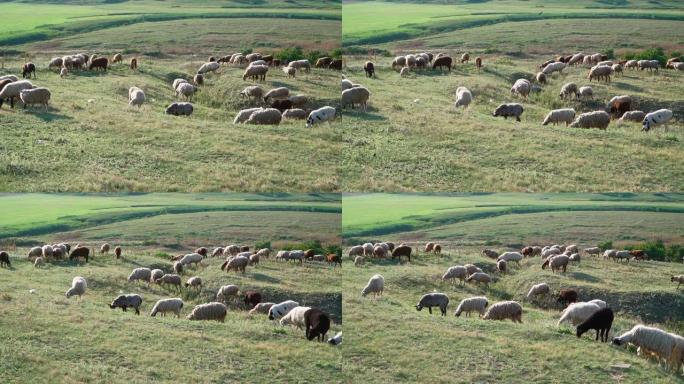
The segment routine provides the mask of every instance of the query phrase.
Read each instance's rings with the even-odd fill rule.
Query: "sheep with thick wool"
[[[301,306],[297,306],[292,308],[289,312],[280,319],[280,325],[284,326],[288,325],[292,325],[298,327],[296,328],[303,329],[305,326],[305,313],[312,307]]]
[[[610,81],[610,77],[613,72],[612,67],[608,66],[596,66],[591,68],[588,77],[589,81],[595,79],[599,81],[602,79],[609,83]]]
[[[466,107],[472,102],[472,98],[473,98],[471,91],[465,87],[461,87],[463,86],[457,88],[456,93],[456,100],[454,106],[457,108],[461,106]]]
[[[470,316],[470,312],[478,312],[479,316],[483,316],[489,303],[487,297],[472,297],[463,299],[459,304],[454,314],[456,317],[460,317],[461,314],[465,312],[466,317]]]
[[[374,274],[369,280],[366,286],[362,290],[361,295],[364,296],[368,295],[369,293],[373,293],[374,297],[382,296],[384,289],[384,277],[379,274]]]
[[[181,287],[181,283],[182,281],[180,276],[176,274],[164,274],[164,275],[157,279],[155,281],[156,284],[163,285],[163,284],[175,286],[178,291],[180,291]]]
[[[684,338],[657,328],[638,324],[629,331],[617,337],[613,338],[612,344],[620,346],[630,343],[640,348],[638,350],[645,350],[656,356],[660,360],[665,360],[670,369],[678,373],[682,363],[682,353],[684,345]]]
[[[593,99],[593,88],[588,86],[584,86],[579,88],[579,97],[587,99],[585,98]]]
[[[513,85],[510,90],[511,94],[517,94],[525,98],[528,96],[531,90],[531,84],[529,80],[525,79],[518,79]]]
[[[254,111],[245,122],[245,124],[260,125],[279,125],[282,119],[282,114],[278,109],[272,108],[261,108]]]
[[[574,109],[570,108],[564,109],[558,109],[550,111],[546,116],[542,124],[543,125],[547,125],[552,122],[555,126],[559,123],[565,123],[566,126],[573,122],[576,113]]]
[[[149,282],[155,282],[156,280],[164,275],[164,272],[160,269],[154,269],[150,271],[152,272],[151,273],[150,277]]]
[[[165,113],[176,116],[189,116],[193,113],[194,109],[193,104],[186,102],[175,102],[166,107]]]
[[[292,309],[299,306],[298,302],[292,300],[289,300],[273,305],[272,305],[268,312],[268,316],[269,320],[273,320],[280,319],[287,315]]]
[[[227,307],[223,303],[215,302],[210,303],[202,304],[195,306],[190,314],[186,318],[189,320],[214,320],[220,322],[224,322],[227,314]]]
[[[353,87],[342,92],[341,101],[342,107],[346,108],[347,105],[351,105],[352,110],[355,104],[358,104],[362,107],[363,111],[366,111],[367,105],[370,95],[370,93],[368,89],[364,87]]]
[[[235,285],[225,285],[221,287],[220,287],[216,295],[216,301],[223,302],[225,303],[228,298],[232,297],[233,299],[237,298],[239,291],[239,287]]]
[[[193,96],[197,89],[198,88],[193,85],[189,83],[185,82],[179,84],[175,91],[177,97],[180,97],[181,95],[187,99],[185,100],[192,101]]]
[[[542,283],[534,285],[533,285],[527,294],[527,299],[531,299],[534,297],[542,296],[545,297],[551,293],[551,289],[549,285],[546,283]]]
[[[560,91],[559,95],[561,99],[564,99],[569,98],[573,95],[575,95],[577,99],[578,97],[579,99],[579,91],[577,85],[574,83],[570,82],[563,85]]]
[[[179,319],[180,317],[180,313],[184,305],[184,304],[181,298],[169,298],[167,299],[161,299],[156,302],[151,311],[150,316],[155,317],[160,312],[164,317],[167,312],[172,312],[176,314]]]
[[[19,95],[21,100],[24,105],[23,107],[32,106],[38,104],[44,106],[47,112],[49,102],[51,97],[51,93],[48,88],[40,87],[36,88],[26,89],[21,90]]]
[[[483,283],[488,287],[490,282],[492,281],[492,279],[487,273],[481,272],[477,272],[469,276],[466,279],[467,282],[474,282],[478,284]]]
[[[148,268],[142,267],[140,268],[135,268],[128,277],[128,282],[132,282],[134,281],[141,280],[149,283],[151,279],[152,271]]]
[[[605,130],[608,126],[610,122],[610,116],[607,112],[603,111],[594,111],[580,114],[570,125],[571,128],[597,128]]]
[[[129,105],[132,106],[137,106],[139,109],[145,100],[145,94],[143,90],[137,87],[131,87],[129,90]]]
[[[253,65],[255,66],[250,66],[246,68],[242,77],[245,81],[248,77],[254,80],[266,80],[266,78],[269,68],[267,65]]]
[[[560,271],[562,268],[562,272],[565,273],[567,269],[567,266],[569,262],[569,256],[565,255],[558,255],[554,256],[551,256],[546,259],[542,265],[542,270],[549,266],[553,272]]]
[[[673,112],[668,109],[661,109],[656,111],[646,114],[643,120],[643,124],[642,131],[648,131],[652,128],[661,125],[665,125],[667,128],[667,123],[671,120],[673,116]]]
[[[468,276],[467,269],[463,266],[456,265],[458,266],[453,266],[449,268],[443,275],[441,280],[456,279],[460,280],[459,285],[465,284],[465,280]]]
[[[220,67],[220,63],[216,62],[209,62],[205,63],[201,66],[200,67],[197,72],[199,74],[205,74],[209,72],[216,72]]]
[[[24,90],[32,89],[36,87],[28,80],[22,80],[20,81],[15,81],[5,85],[0,91],[0,106],[1,108],[5,99],[9,99],[11,108],[14,108],[14,101],[16,98],[20,98],[20,93]]]
[[[66,298],[69,298],[73,296],[78,296],[80,300],[83,294],[84,295],[86,291],[87,287],[87,283],[85,278],[78,276],[73,278],[71,286],[65,293]]]
[[[562,71],[566,66],[566,64],[561,62],[552,62],[547,65],[543,68],[542,72],[548,75],[550,75],[554,73],[555,72],[562,72]]]
[[[263,303],[259,303],[254,306],[248,313],[250,316],[259,313],[264,314],[268,314],[269,310],[276,304],[271,302],[270,302],[267,302]]]
[[[336,108],[329,106],[325,106],[310,112],[307,118],[306,127],[309,128],[316,124],[319,124],[328,121],[332,121],[336,117],[337,113]]]
[[[240,96],[245,97],[249,99],[254,98],[257,100],[261,100],[263,97],[265,92],[263,88],[257,85],[251,85],[253,86],[248,86],[243,89],[240,93]]]
[[[646,113],[642,111],[626,111],[618,120],[618,124],[622,124],[628,122],[635,122],[642,123],[646,115]]]
[[[196,253],[190,253],[192,254],[187,254],[185,255],[179,260],[180,264],[185,265],[183,266],[193,264],[199,265],[203,259],[203,255]]]
[[[226,261],[222,264],[221,269],[227,272],[233,270],[237,272],[240,271],[244,274],[249,263],[249,258],[244,256],[237,256],[233,258]]]
[[[441,316],[446,316],[449,300],[448,296],[442,293],[433,292],[423,295],[419,301],[415,306],[417,311],[421,311],[423,308],[427,307],[431,315],[432,313],[432,307],[439,307],[441,312]]]
[[[523,259],[523,255],[521,253],[517,252],[505,252],[498,256],[497,261],[502,260],[506,261],[507,263],[510,262],[514,262],[519,265],[519,262]]]
[[[136,294],[127,294],[125,295],[120,295],[114,299],[112,303],[109,305],[111,309],[117,308],[121,308],[123,312],[126,312],[128,307],[134,308],[136,315],[140,315],[139,309],[141,305],[143,300],[141,296]]]
[[[487,311],[483,317],[484,320],[502,320],[509,319],[515,322],[522,323],[522,306],[518,302],[512,301],[504,301],[493,304]]]
[[[595,303],[583,302],[577,302],[569,305],[563,312],[557,324],[559,325],[564,322],[570,322],[574,326],[575,326],[583,322],[591,316],[595,312],[602,308]]]
[[[262,108],[255,108],[251,108],[240,110],[234,119],[233,124],[240,124],[246,122],[249,118],[254,112],[263,109]]]

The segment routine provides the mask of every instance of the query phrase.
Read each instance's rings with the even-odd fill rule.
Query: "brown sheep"
[[[432,252],[435,244],[432,242],[427,242],[424,248],[424,252],[427,253],[428,253]]]
[[[314,257],[315,253],[316,252],[312,249],[308,249],[304,251],[304,258],[308,260],[312,259]]]
[[[120,259],[122,252],[122,248],[120,246],[116,246],[114,250],[115,256],[116,259]]]
[[[194,81],[195,85],[200,86],[204,84],[204,76],[201,74],[195,74],[193,78],[193,83]]]
[[[475,61],[476,67],[478,71],[479,72],[482,66],[482,61],[481,57],[476,57]]]
[[[132,58],[130,61],[130,65],[129,65],[131,70],[137,70],[138,64],[137,58]]]
[[[433,252],[436,254],[440,254],[441,252],[441,245],[439,244],[435,244],[433,248]]]
[[[26,63],[22,66],[22,77],[25,78],[30,78],[32,73],[34,78],[36,78],[36,68],[34,64],[30,62]]]
[[[88,262],[90,254],[90,249],[86,247],[80,246],[76,246],[71,252],[69,258],[71,260],[73,260],[77,258],[82,257],[84,258],[86,262]]]
[[[92,60],[90,65],[89,66],[89,70],[98,70],[100,69],[104,71],[107,71],[108,64],[109,62],[107,58],[105,57],[97,57]]]
[[[499,257],[499,253],[495,251],[489,249],[485,249],[482,251],[483,255],[493,259],[497,259]]]
[[[241,246],[240,248],[240,252],[249,252],[250,247],[248,246]]]
[[[398,246],[393,250],[392,255],[392,259],[399,258],[399,262],[400,261],[402,256],[406,256],[407,257],[409,262],[411,261],[411,256],[412,248],[403,244]]]
[[[468,53],[464,53],[461,57],[460,62],[463,63],[467,63],[470,59],[470,57]]]
[[[205,247],[200,247],[196,249],[195,249],[194,253],[200,254],[203,258],[206,258],[208,254],[208,249]]]
[[[432,69],[440,68],[440,70],[444,67],[446,67],[450,73],[452,65],[453,61],[451,57],[447,56],[442,56],[435,59],[433,65]]]
[[[123,60],[123,58],[121,54],[118,53],[114,55],[112,59],[112,64],[116,63],[124,61]]]
[[[340,59],[334,59],[330,64],[328,68],[330,69],[337,70],[342,70],[342,60]]]
[[[332,264],[334,268],[335,264],[339,264],[340,267],[342,267],[342,262],[341,257],[336,254],[330,254],[326,257],[328,265]]]
[[[9,258],[9,254],[5,251],[0,251],[0,267],[2,267],[4,266],[9,268],[11,265]]]
[[[382,258],[386,257],[387,251],[385,248],[379,245],[378,245],[373,248],[373,256],[374,256],[378,258]]]
[[[317,60],[314,66],[317,68],[328,68],[332,62],[333,59],[329,57],[322,57]]]
[[[569,304],[577,302],[578,298],[578,292],[572,289],[561,289],[557,298],[557,302],[566,304],[570,305]]]
[[[247,291],[244,298],[244,302],[248,309],[252,309],[258,304],[262,301],[262,296],[259,292],[253,291]]]

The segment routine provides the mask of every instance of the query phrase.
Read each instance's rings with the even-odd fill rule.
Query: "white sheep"
[[[184,304],[181,298],[169,298],[167,299],[161,299],[156,302],[151,311],[150,316],[155,317],[157,313],[161,313],[164,317],[166,314],[166,312],[172,312],[176,314],[179,319],[180,317],[180,313],[182,309]]]
[[[356,256],[354,260],[354,265],[356,266],[360,266],[364,265],[365,261],[365,259],[364,257],[359,255],[360,256]]]
[[[549,285],[546,283],[541,283],[539,284],[533,285],[527,294],[527,299],[532,299],[533,297],[542,296],[546,297],[546,296],[550,294],[551,290]]]
[[[306,73],[310,72],[311,66],[311,65],[308,59],[302,59],[300,60],[296,60],[289,63],[289,66],[293,67],[299,70],[300,70],[304,69]]]
[[[629,343],[639,347],[639,352],[647,351],[657,357],[660,363],[661,359],[666,361],[670,368],[678,373],[682,363],[682,346],[684,346],[684,340],[679,336],[659,329],[654,327],[648,327],[640,324],[635,326],[629,331],[613,339],[612,343],[616,345],[623,345]]]
[[[347,105],[351,105],[352,110],[354,108],[354,104],[359,104],[365,113],[367,107],[367,103],[370,97],[370,93],[368,89],[364,87],[353,87],[342,92],[341,101],[342,107],[346,108]]]
[[[164,275],[164,272],[160,269],[153,269],[152,271],[151,269],[151,273],[149,282],[155,282],[156,280]]]
[[[605,301],[598,299],[594,299],[589,301],[588,302],[588,303],[592,303],[597,305],[600,309],[606,308],[607,307],[607,303]]]
[[[71,287],[66,292],[66,299],[76,295],[79,296],[79,300],[81,299],[82,295],[84,295],[86,291],[87,287],[87,283],[84,277],[77,276],[73,278]]]
[[[245,122],[245,124],[266,125],[279,125],[282,119],[282,114],[278,109],[272,108],[262,108],[253,112]]]
[[[185,79],[180,78],[175,78],[172,84],[172,87],[174,90],[175,91],[181,83],[187,83],[189,82]]]
[[[518,302],[512,301],[504,301],[493,304],[487,311],[483,317],[484,320],[501,320],[510,319],[514,322],[522,323],[522,306]]]
[[[610,77],[613,72],[612,67],[608,66],[596,66],[591,68],[588,77],[590,83],[593,78],[599,81],[603,78],[606,82],[610,82]]]
[[[196,276],[193,276],[188,279],[185,284],[186,288],[189,287],[197,288],[201,292],[202,285],[202,281],[200,277]]]
[[[251,316],[258,313],[267,314],[270,310],[275,304],[276,303],[268,302],[264,302],[260,303],[257,303],[255,307],[251,309],[247,314]]]
[[[283,302],[273,305],[270,309],[268,313],[269,320],[274,320],[282,318],[294,308],[300,305],[298,302],[292,300],[288,300]]]
[[[258,100],[262,100],[264,93],[264,89],[261,87],[257,85],[251,85],[253,86],[248,86],[243,89],[240,93],[241,96],[246,97],[250,99],[253,97]]]
[[[562,269],[562,273],[566,272],[567,266],[569,262],[569,256],[565,255],[558,255],[552,256],[547,258],[542,265],[542,269],[544,269],[548,266],[550,266],[553,272],[559,271]]]
[[[234,119],[233,124],[238,124],[243,123],[248,120],[252,113],[256,111],[262,109],[260,108],[248,108],[250,109],[246,109],[240,110]]]
[[[488,299],[485,297],[470,297],[462,300],[459,304],[454,314],[456,317],[460,317],[460,315],[464,312],[466,313],[466,317],[470,316],[470,312],[474,311],[478,312],[480,317],[483,316],[488,305]]]
[[[605,130],[608,126],[610,122],[610,116],[607,112],[603,111],[594,111],[580,114],[570,125],[570,127],[575,128],[597,128]]]
[[[502,260],[504,260],[508,263],[509,262],[514,262],[519,265],[519,262],[523,259],[523,255],[521,253],[517,252],[505,252],[498,256],[497,261]]]
[[[558,109],[550,111],[546,116],[542,124],[543,125],[547,125],[552,122],[555,126],[559,123],[563,123],[564,122],[567,127],[574,119],[576,114],[575,110],[571,108],[565,109]]]
[[[550,75],[554,72],[562,72],[562,71],[566,66],[566,64],[561,62],[552,62],[547,65],[543,68],[542,72],[548,75]]]
[[[667,129],[667,123],[671,120],[673,116],[673,112],[668,109],[662,109],[646,114],[643,120],[643,124],[642,131],[650,131],[651,127],[655,127],[659,125],[664,125]]]
[[[43,267],[45,264],[45,259],[41,256],[39,256],[35,258],[34,263],[34,267],[37,268]]]
[[[452,279],[456,278],[460,280],[459,285],[464,284],[466,279],[468,275],[467,270],[464,266],[460,266],[456,265],[458,266],[453,266],[449,268],[442,276],[442,280]]]
[[[373,293],[374,297],[382,296],[384,289],[384,277],[379,274],[374,274],[369,280],[366,286],[362,289],[361,296],[365,296],[370,293]]]
[[[482,269],[481,269],[473,264],[465,264],[464,267],[465,267],[467,276],[469,276],[475,273],[482,272],[483,272]]]
[[[228,272],[231,270],[240,271],[244,274],[249,263],[249,258],[244,256],[237,256],[228,260],[223,264],[221,269]]]
[[[526,79],[518,79],[513,85],[510,90],[511,94],[517,94],[525,98],[529,95],[531,88],[531,83]]]
[[[456,98],[455,107],[457,108],[461,106],[466,107],[472,102],[472,97],[473,99],[472,93],[465,87],[458,87],[456,91]]]
[[[318,124],[328,121],[326,122],[332,121],[335,117],[337,113],[336,108],[329,106],[325,106],[311,112],[307,118],[306,128],[311,128],[314,124]]]
[[[293,78],[297,77],[296,76],[296,68],[289,66],[283,67],[283,72],[288,75],[288,78],[292,77]]]
[[[180,264],[185,265],[183,266],[193,264],[200,265],[202,260],[203,260],[203,256],[197,253],[193,253],[191,254],[187,254],[185,255],[179,260]]]
[[[225,285],[221,287],[220,288],[216,295],[216,300],[222,302],[226,302],[226,298],[232,297],[234,301],[237,296],[239,292],[239,287],[235,285]]]
[[[341,90],[343,91],[347,89],[353,88],[353,84],[349,79],[343,78],[341,81]]]
[[[601,309],[598,304],[594,303],[584,302],[577,302],[569,305],[563,312],[557,324],[558,325],[568,320],[573,326],[577,326],[579,324],[583,322],[587,319],[595,312]]]
[[[637,122],[642,123],[646,115],[646,113],[642,111],[626,111],[618,120],[618,124],[622,124],[628,122]]]
[[[409,67],[403,66],[405,67],[402,67],[399,73],[400,75],[400,77],[405,77],[409,75],[410,71]]]
[[[217,71],[220,67],[220,63],[216,62],[208,62],[204,64],[198,69],[197,73],[200,74],[205,74],[209,72],[213,72]]]
[[[215,302],[210,303],[202,304],[195,306],[190,314],[185,317],[189,320],[215,320],[219,322],[224,322],[227,314],[227,307],[223,303]]]
[[[192,101],[192,97],[194,94],[197,88],[193,85],[189,83],[185,82],[186,83],[180,83],[176,89],[176,96],[179,97],[182,95],[189,101]]]
[[[34,85],[30,81],[26,80],[16,81],[5,85],[0,92],[0,108],[6,98],[10,100],[10,105],[13,109],[15,98],[19,98],[21,91],[34,88]]]
[[[53,256],[53,249],[51,245],[44,245],[42,248],[42,255],[46,260]]]
[[[579,88],[579,97],[582,98],[586,98],[593,99],[593,91],[592,87],[588,86],[584,86]]]
[[[129,105],[132,106],[138,106],[139,109],[145,100],[145,94],[143,90],[137,87],[131,87],[129,90]]]
[[[280,323],[283,326],[289,325],[293,325],[302,330],[305,326],[305,316],[306,311],[310,310],[312,307],[300,306],[296,306],[289,311],[286,315],[281,318]]]
[[[243,74],[243,80],[245,80],[249,77],[255,80],[265,80],[269,67],[265,65],[256,65],[254,66],[250,66],[246,68]]]
[[[481,272],[476,272],[468,277],[466,280],[468,282],[474,282],[479,283],[477,284],[483,283],[488,287],[492,279],[491,278],[487,273]]]
[[[152,271],[148,268],[140,267],[142,268],[135,268],[128,277],[128,282],[132,282],[137,280],[141,280],[149,283],[151,280]]]
[[[282,112],[282,119],[284,120],[291,119],[289,120],[297,119],[302,120],[306,118],[307,114],[305,110],[296,108],[292,108],[294,109],[288,109]]]
[[[290,90],[286,87],[279,87],[269,90],[264,96],[264,102],[268,102],[268,99],[279,100],[284,100],[289,98],[290,94]]]

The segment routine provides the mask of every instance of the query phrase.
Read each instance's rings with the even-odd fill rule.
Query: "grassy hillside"
[[[0,12],[7,17],[7,21],[0,28],[0,45],[14,45],[91,31],[106,29],[121,25],[128,25],[150,21],[163,21],[185,19],[219,19],[239,17],[284,17],[294,19],[317,19],[340,20],[341,7],[339,1],[312,1],[308,0],[286,1],[220,1],[212,0],[187,2],[174,0],[162,2],[149,0],[129,1],[81,1],[75,2],[37,1],[8,1],[0,4]]]
[[[352,377],[373,377],[372,382],[394,381],[461,382],[547,382],[562,383],[612,381],[635,383],[646,381],[663,383],[684,382],[683,376],[665,372],[655,364],[637,356],[635,352],[595,342],[593,332],[578,339],[570,325],[556,326],[562,308],[553,299],[526,300],[525,295],[532,285],[547,281],[555,293],[562,288],[577,288],[581,300],[602,299],[617,313],[610,337],[618,335],[640,322],[651,324],[680,334],[684,333],[684,297],[668,276],[684,273],[683,264],[652,261],[621,264],[582,254],[581,263],[570,265],[565,274],[542,270],[539,257],[522,260],[520,267],[509,264],[509,273],[502,275],[497,272],[493,260],[482,256],[481,249],[518,250],[522,244],[577,244],[583,248],[611,238],[616,246],[663,238],[667,244],[681,244],[681,213],[626,211],[572,211],[574,205],[614,207],[620,204],[624,207],[653,206],[681,205],[681,198],[673,195],[645,195],[626,197],[622,203],[617,195],[534,195],[496,194],[484,196],[345,195],[343,202],[345,243],[347,247],[366,241],[389,241],[408,244],[415,249],[411,262],[398,263],[391,260],[366,259],[366,265],[345,270],[342,281],[345,342],[345,357]],[[480,320],[477,316],[456,318],[453,313],[462,298],[486,295],[491,303],[504,300],[517,300],[523,305],[523,324]],[[472,263],[499,279],[488,288],[472,285],[460,286],[440,281],[448,266]],[[414,307],[422,295],[433,291],[444,292],[451,298],[447,317],[416,311]],[[381,299],[361,298],[360,291],[374,273],[384,275],[385,293]],[[510,213],[469,219],[444,226],[445,217],[454,218],[464,212],[488,211],[494,209],[508,209]],[[381,233],[387,226],[402,221],[422,223],[422,230],[399,229],[379,235],[370,234],[374,229]],[[542,206],[566,206],[564,211],[525,214],[515,213],[514,208]],[[443,255],[429,255],[418,251],[430,240],[442,243]],[[348,236],[362,226],[367,235],[359,237]]]
[[[307,129],[303,120],[288,121],[278,126],[253,126],[233,125],[232,120],[240,109],[252,107],[258,103],[240,97],[239,92],[253,82],[242,80],[243,69],[225,66],[216,74],[210,74],[193,101],[195,112],[188,118],[164,115],[165,107],[176,99],[171,84],[176,77],[190,79],[207,57],[181,55],[162,58],[140,57],[140,69],[134,72],[119,63],[106,73],[76,72],[64,79],[45,69],[50,56],[41,56],[32,59],[40,67],[34,84],[50,88],[52,95],[48,113],[39,108],[26,110],[2,108],[0,122],[5,128],[5,139],[1,147],[4,155],[0,161],[0,188],[5,191],[242,191],[333,191],[338,189],[338,154],[341,149],[338,121]],[[318,68],[291,80],[278,68],[270,70],[267,81],[258,83],[267,90],[286,85],[293,93],[305,95],[310,99],[305,108],[314,109],[324,105],[334,105],[337,96],[332,87],[338,82],[339,72]],[[143,88],[147,100],[140,110],[128,106],[128,90],[132,86]],[[18,73],[22,60],[6,61],[2,74]],[[173,47],[162,44],[159,51],[164,52]],[[77,52],[75,46],[65,52]]]
[[[184,318],[195,305],[213,300],[217,289],[225,284],[236,284],[244,291],[252,289],[262,292],[265,300],[280,301],[293,298],[304,305],[321,307],[331,314],[334,322],[331,333],[341,330],[342,317],[339,284],[340,270],[323,264],[307,263],[300,265],[267,260],[241,274],[222,272],[219,267],[223,258],[205,258],[202,266],[186,268],[183,278],[199,275],[205,284],[200,294],[184,289],[180,294],[171,289],[142,283],[127,283],[126,278],[132,269],[143,266],[168,270],[172,267],[167,255],[190,251],[199,245],[212,247],[232,243],[254,246],[256,242],[271,241],[274,248],[309,241],[319,241],[325,246],[339,244],[339,213],[275,211],[212,211],[161,215],[134,219],[69,231],[56,231],[48,234],[20,237],[24,244],[63,241],[95,247],[106,241],[123,246],[123,260],[116,261],[112,256],[98,255],[88,263],[56,261],[38,270],[25,258],[27,246],[4,248],[10,252],[13,268],[0,270],[0,336],[3,340],[0,379],[4,382],[23,382],[37,380],[60,382],[200,381],[204,382],[223,381],[261,382],[264,375],[277,376],[287,381],[311,381],[322,376],[338,382],[341,378],[342,350],[306,340],[303,331],[273,325],[263,316],[250,318],[241,304],[231,302],[225,323],[188,321]],[[156,299],[181,296],[185,303],[181,319],[170,317],[150,317],[149,313]],[[141,316],[107,308],[112,299],[122,292],[140,294],[144,299]],[[64,298],[64,294],[74,276],[84,276],[88,282],[88,291],[82,301]],[[181,203],[181,197],[157,196],[159,205]],[[128,201],[123,197],[102,197],[113,201],[108,206],[114,210]],[[230,206],[231,195],[213,196]],[[69,214],[70,198],[66,197],[63,215]],[[137,202],[153,204],[155,199],[148,197]],[[237,202],[246,196],[232,196]],[[107,204],[100,203],[98,209],[106,209]],[[285,200],[277,203],[284,206],[290,204]]]

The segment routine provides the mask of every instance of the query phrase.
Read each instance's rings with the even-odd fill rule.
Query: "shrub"
[[[605,241],[599,243],[598,246],[602,251],[604,251],[608,249],[612,249],[613,248],[613,244],[612,241]]]
[[[661,240],[657,240],[628,246],[624,249],[631,250],[639,249],[644,251],[648,255],[649,259],[653,260],[671,262],[682,262],[682,258],[684,257],[684,247],[676,244],[668,246]]]
[[[271,249],[271,242],[269,241],[257,241],[255,245],[255,250],[259,250],[265,248]]]
[[[274,55],[275,58],[285,62],[287,62],[304,59],[305,57],[303,51],[300,47],[289,47],[291,48],[286,48],[279,52]]]
[[[653,48],[645,50],[641,52],[630,52],[625,54],[625,60],[658,60],[663,67],[667,61],[667,57],[664,52],[663,48],[657,47],[658,48]]]

